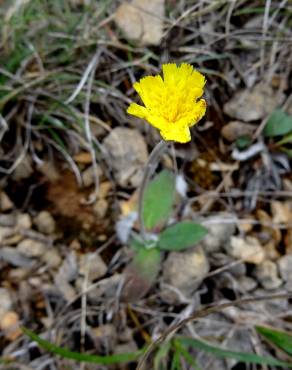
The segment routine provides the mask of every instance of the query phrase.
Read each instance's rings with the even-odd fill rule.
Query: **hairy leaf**
[[[184,221],[179,223],[178,223],[169,227],[162,232],[159,237],[158,246],[160,249],[167,250],[181,250],[195,246],[198,242],[202,240],[207,233],[207,229],[199,224],[194,223],[189,221]]]
[[[175,201],[175,178],[174,174],[169,171],[165,170],[157,175],[149,184],[145,190],[143,206],[143,218],[145,225],[146,229],[152,229],[167,221],[171,213],[173,205]]]

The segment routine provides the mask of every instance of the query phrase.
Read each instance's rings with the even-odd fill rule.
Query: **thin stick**
[[[144,221],[143,217],[144,205],[144,195],[146,187],[157,166],[159,157],[160,157],[167,147],[168,143],[162,140],[154,147],[151,153],[148,160],[143,176],[139,191],[138,206],[138,216],[141,236],[144,242],[147,238]]]

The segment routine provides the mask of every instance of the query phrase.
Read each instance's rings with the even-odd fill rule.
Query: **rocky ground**
[[[226,308],[188,323],[179,329],[178,334],[206,340],[229,349],[287,360],[287,356],[263,341],[255,329],[255,325],[265,325],[291,332],[291,299],[268,299],[277,293],[292,293],[292,190],[290,137],[292,132],[291,31],[291,8],[284,2],[270,9],[255,0],[249,4],[250,13],[243,13],[242,7],[246,2],[201,2],[199,7],[193,2],[164,2],[152,0],[143,22],[149,27],[137,42],[137,21],[124,23],[125,12],[135,20],[145,2],[132,10],[115,2],[101,9],[95,5],[73,33],[56,22],[40,40],[31,39],[31,33],[25,33],[26,39],[34,42],[38,50],[15,68],[5,64],[0,99],[1,114],[0,245],[0,353],[3,359],[13,360],[12,364],[0,364],[0,369],[135,369],[135,362],[124,365],[82,365],[48,353],[23,334],[22,326],[29,328],[50,341],[77,351],[103,355],[135,352],[196,311],[208,305],[250,297],[266,296],[264,300]],[[161,63],[169,60],[194,63],[207,77],[206,98],[209,106],[206,117],[194,130],[191,144],[170,146],[161,159],[157,172],[165,168],[175,171],[177,200],[172,222],[184,219],[198,221],[209,230],[207,236],[192,249],[163,253],[157,279],[145,288],[135,274],[127,292],[125,286],[133,254],[126,232],[139,232],[138,222],[131,218],[137,202],[137,191],[150,152],[159,139],[158,133],[140,120],[127,116],[125,112],[131,99],[136,99],[131,84],[143,75],[159,73]],[[234,359],[219,359],[198,349],[192,353],[201,369],[257,369]],[[281,133],[273,135],[264,128],[275,109],[280,109],[288,123]],[[14,7],[7,5],[5,39],[12,51],[4,50],[11,59],[14,51],[10,22],[18,11],[24,11],[16,1]],[[45,53],[43,44],[50,36],[59,42],[74,37],[75,46],[69,45],[66,55],[46,44]],[[70,1],[70,14],[78,19],[85,13],[84,2]],[[59,69],[65,74],[44,82],[44,73],[57,73]],[[159,14],[165,11],[168,16],[148,17],[153,10]],[[182,361],[181,369],[194,369]],[[50,19],[58,19],[51,7]],[[37,21],[34,27],[45,27]],[[34,89],[37,78],[41,83]],[[23,8],[31,3],[23,1]],[[86,105],[90,100],[89,113]]]

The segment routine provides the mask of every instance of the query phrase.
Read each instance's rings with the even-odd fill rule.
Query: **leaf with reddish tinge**
[[[122,297],[124,301],[131,302],[138,300],[147,294],[151,288],[157,277],[160,269],[160,262],[161,258],[160,251],[156,248],[147,249],[145,248],[139,248],[136,252],[134,257],[130,265],[126,268],[125,273],[125,281],[122,292]]]

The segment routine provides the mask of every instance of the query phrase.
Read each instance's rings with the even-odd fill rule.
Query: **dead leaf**
[[[122,30],[128,38],[139,41],[140,45],[158,45],[163,35],[163,24],[162,20],[164,16],[164,0],[134,0],[130,2],[121,4],[118,8],[115,14],[115,20],[117,24]]]

